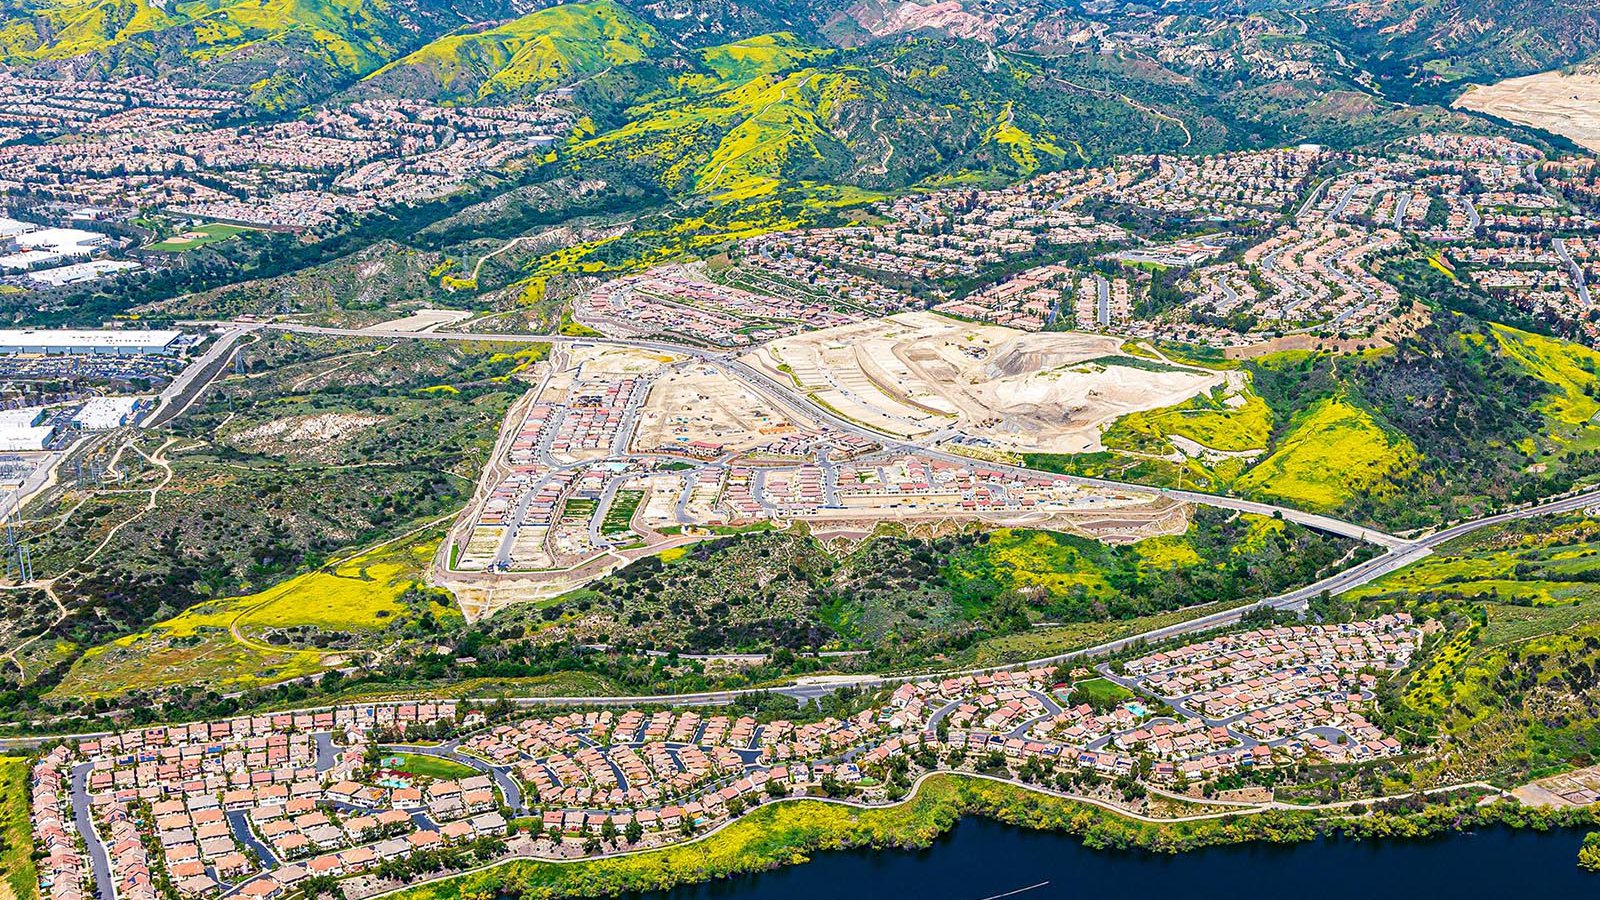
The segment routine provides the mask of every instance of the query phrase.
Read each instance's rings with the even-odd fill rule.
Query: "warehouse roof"
[[[165,347],[183,335],[181,331],[144,329],[113,330],[41,329],[0,329],[0,346],[39,347],[82,346],[139,347]]]

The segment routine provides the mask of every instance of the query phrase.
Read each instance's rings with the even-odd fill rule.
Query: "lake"
[[[1062,898],[1210,900],[1245,900],[1280,897],[1333,897],[1354,900],[1456,900],[1516,898],[1600,900],[1600,877],[1575,866],[1582,833],[1570,830],[1541,833],[1500,828],[1415,841],[1369,841],[1323,840],[1293,845],[1250,845],[1221,847],[1174,855],[1089,850],[1068,835],[1028,830],[971,817],[924,851],[848,851],[816,854],[809,863],[719,882],[632,896],[634,900],[846,900],[913,897],[917,900],[987,900],[1009,894],[1017,900],[1058,900]]]

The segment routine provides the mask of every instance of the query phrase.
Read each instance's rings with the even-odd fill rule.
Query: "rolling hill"
[[[580,77],[645,60],[663,41],[656,29],[611,0],[596,0],[547,8],[487,29],[454,33],[438,39],[389,64],[370,75],[365,86],[393,94],[434,99],[461,100],[482,99],[489,96],[538,91],[569,83]]]
[[[1397,90],[1409,88],[1423,98],[1439,91],[1458,92],[1460,84],[1544,71],[1587,60],[1600,52],[1600,6],[1588,0],[1386,0],[1378,3],[1329,6],[1307,15],[1315,36],[1324,36],[1347,48],[1381,79]]]
[[[409,0],[190,0],[162,5],[145,0],[13,0],[6,11],[0,60],[10,65],[50,68],[71,60],[76,68],[112,73],[139,72],[248,89],[259,107],[283,111],[310,102],[379,67],[467,17],[476,18],[496,13],[494,2],[450,4]]]

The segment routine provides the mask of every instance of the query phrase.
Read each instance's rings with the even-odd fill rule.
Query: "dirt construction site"
[[[1220,373],[1156,362],[1124,353],[1119,338],[1085,333],[1028,333],[1000,326],[969,323],[930,313],[907,313],[783,338],[748,353],[743,360],[779,379],[792,380],[798,390],[838,415],[881,433],[906,439],[922,439],[944,432],[959,432],[1003,450],[1022,452],[1076,453],[1101,450],[1100,435],[1104,427],[1126,413],[1178,404],[1223,383]]]
[[[1189,506],[1151,491],[1081,485],[1059,475],[1015,470],[923,447],[947,437],[987,434],[1015,445],[1050,448],[1098,445],[1099,426],[1130,410],[1169,405],[1221,383],[1222,375],[1126,356],[1115,339],[1082,334],[1028,334],[994,326],[977,326],[933,314],[909,314],[779,341],[760,364],[804,386],[791,392],[752,376],[748,361],[614,344],[566,344],[528,370],[529,392],[511,408],[479,489],[436,557],[436,582],[454,591],[472,619],[509,603],[555,597],[644,556],[762,522],[781,528],[803,521],[820,537],[861,538],[885,521],[935,534],[972,523],[1053,529],[1118,543],[1185,530]],[[831,423],[815,403],[897,433],[933,439],[905,447]]]
[[[777,407],[725,371],[705,363],[693,363],[673,370],[655,380],[644,403],[633,439],[633,449],[640,452],[680,452],[693,447],[741,452],[771,442],[774,438],[798,433],[802,427],[815,429],[814,423],[796,424]]]
[[[1494,84],[1470,89],[1455,102],[1455,106],[1496,116],[1516,123],[1538,127],[1569,138],[1589,150],[1600,151],[1600,69],[1588,68],[1570,74],[1554,71],[1508,79]]]

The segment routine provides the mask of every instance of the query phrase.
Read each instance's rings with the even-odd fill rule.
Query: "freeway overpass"
[[[795,388],[744,362],[731,353],[666,341],[594,337],[500,333],[421,332],[386,329],[381,326],[351,329],[290,323],[251,323],[260,327],[289,332],[343,337],[482,342],[480,341],[630,347],[691,356],[726,369],[771,400],[805,418],[827,422],[830,427],[880,443],[890,450],[920,453],[941,460],[966,465],[978,463],[975,459],[945,451],[931,444],[895,439],[864,427],[810,401]],[[1372,543],[1391,550],[1408,544],[1404,539],[1362,525],[1278,505],[1189,490],[1165,489],[1107,479],[1060,475],[1066,481],[1087,487],[1155,492],[1172,499],[1237,511],[1279,517],[1325,532]],[[1039,475],[1039,470],[984,461],[984,467],[1020,474]],[[209,321],[185,324],[225,326],[239,323]]]
[[[1139,643],[1152,644],[1193,633],[1208,631],[1238,622],[1248,614],[1261,609],[1304,610],[1311,599],[1325,592],[1337,595],[1365,585],[1429,555],[1434,547],[1480,529],[1511,521],[1575,511],[1600,504],[1600,488],[1462,523],[1390,549],[1385,553],[1300,588],[1261,601],[1076,650],[1030,660],[994,666],[940,672],[830,677],[769,689],[752,689],[644,697],[516,697],[515,702],[524,705],[718,705],[730,703],[739,697],[769,693],[794,697],[804,703],[845,687],[869,688],[906,682],[1054,665],[1116,654]]]

